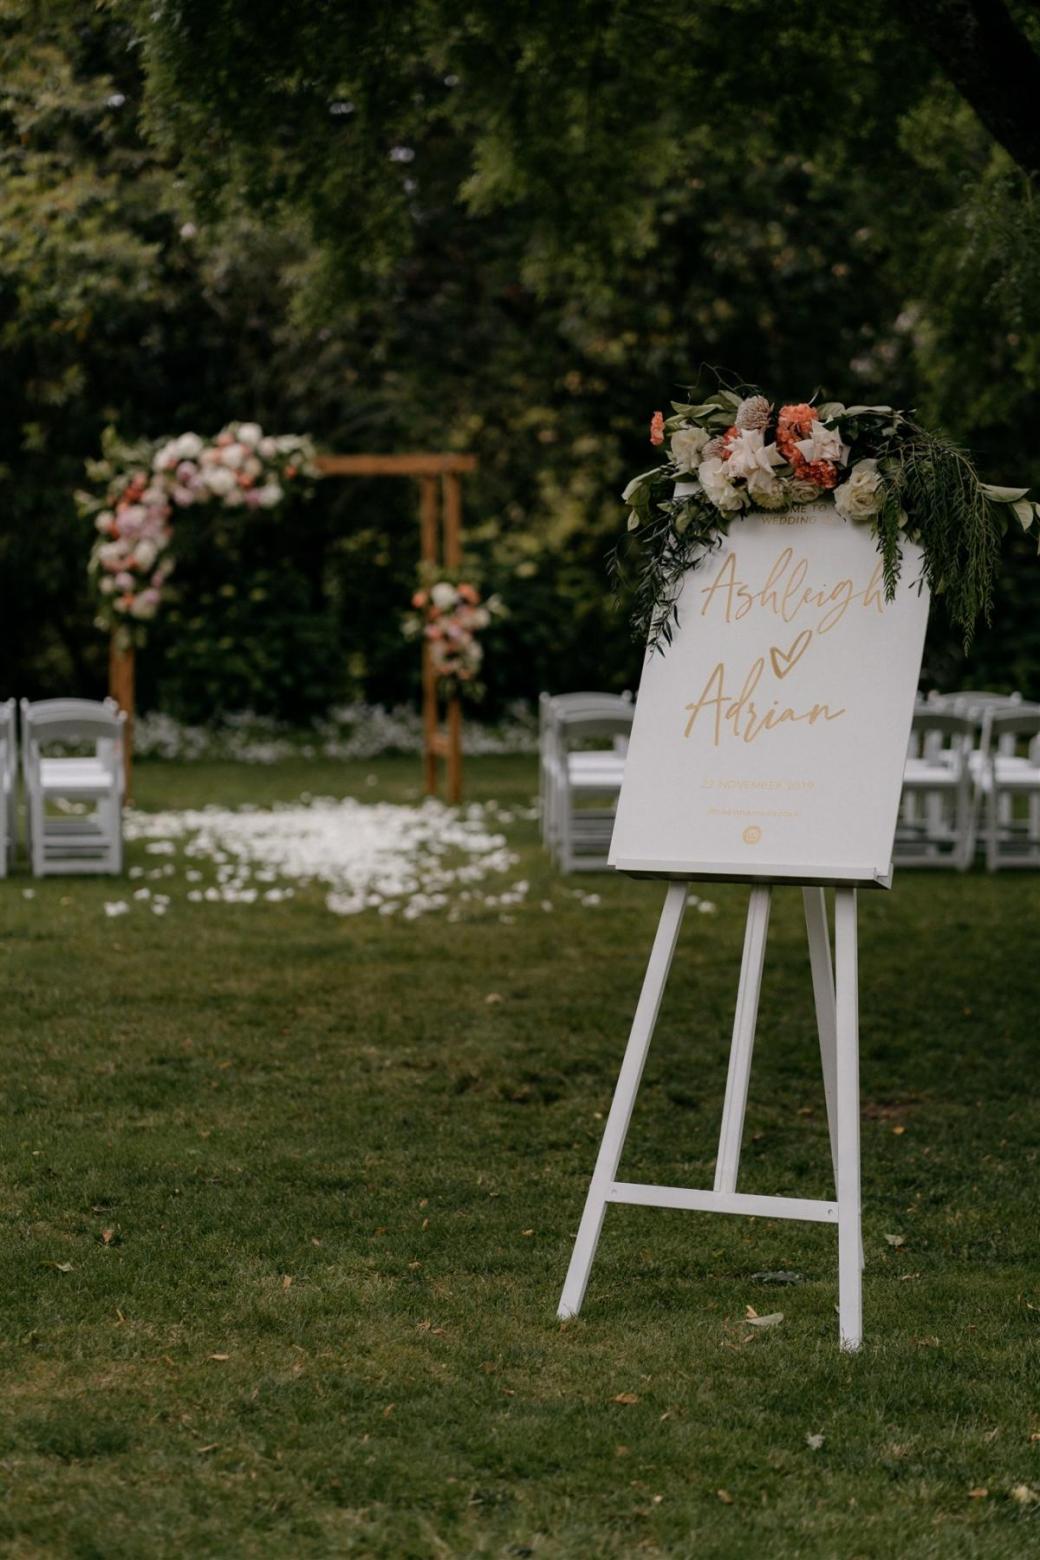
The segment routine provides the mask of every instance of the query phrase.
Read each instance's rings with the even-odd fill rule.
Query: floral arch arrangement
[[[676,601],[682,577],[750,510],[783,510],[799,505],[829,503],[849,523],[869,525],[877,539],[887,597],[892,598],[901,570],[903,540],[917,542],[923,550],[922,580],[934,594],[943,595],[950,618],[969,646],[978,617],[989,620],[1002,536],[1012,514],[1026,531],[1036,532],[1040,509],[1023,488],[998,487],[981,480],[969,455],[945,438],[919,427],[910,414],[890,407],[801,402],[775,406],[755,388],[739,392],[723,388],[696,404],[672,403],[672,417],[655,411],[650,424],[650,444],[668,447],[665,462],[634,478],[622,493],[639,561],[634,583],[633,632],[656,648],[669,643],[677,614]],[[617,579],[624,574],[619,548],[612,559]]]
[[[411,610],[403,619],[402,630],[407,639],[424,641],[434,675],[448,695],[480,699],[485,692],[479,678],[485,656],[480,636],[495,619],[505,615],[505,608],[497,594],[483,600],[477,585],[458,570],[432,569],[428,566],[421,571],[420,584],[411,599]]]
[[[110,630],[121,649],[143,642],[147,626],[163,605],[174,563],[171,547],[176,512],[201,505],[274,510],[282,505],[290,492],[306,492],[320,474],[312,441],[305,435],[268,436],[257,422],[233,422],[208,441],[192,431],[160,441],[125,444],[110,427],[102,437],[102,458],[87,465],[92,487],[76,494],[80,513],[94,521],[96,533],[88,568],[95,589],[98,626]]]

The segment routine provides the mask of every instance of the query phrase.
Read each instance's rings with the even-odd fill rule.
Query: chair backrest
[[[945,696],[948,707],[974,718],[977,722],[981,722],[986,715],[1002,709],[1022,705],[1022,695],[1018,692],[1003,693],[985,690],[961,690]]]
[[[114,741],[120,737],[126,718],[111,699],[102,702],[74,699],[55,699],[31,703],[22,701],[23,735],[27,747],[38,748],[45,743],[62,742]]]
[[[597,738],[627,736],[631,731],[633,711],[630,706],[627,712],[619,713],[604,712],[572,715],[558,723],[557,735],[562,747],[567,750],[589,740]]]
[[[4,763],[7,768],[14,768],[16,748],[16,702],[14,697],[0,703],[0,743],[4,744]]]
[[[1016,709],[993,714],[990,720],[990,735],[996,743],[1003,737],[1025,737],[1032,738],[1040,735],[1040,705],[1024,705]]]
[[[943,751],[952,752],[963,758],[973,749],[977,722],[972,717],[944,710],[918,706],[912,720],[912,738],[918,745],[917,749],[925,758],[934,759]]]

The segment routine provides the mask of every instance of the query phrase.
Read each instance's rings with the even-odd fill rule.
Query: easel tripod
[[[832,1223],[838,1227],[839,1329],[841,1349],[855,1352],[862,1342],[862,1260],[859,1110],[857,899],[856,888],[838,885],[835,890],[835,942],[833,968],[824,888],[818,884],[802,887],[836,1192],[834,1201],[742,1194],[736,1189],[773,885],[759,882],[751,889],[713,1190],[701,1190],[623,1182],[615,1179],[687,903],[688,883],[672,880],[668,889],[559,1305],[560,1318],[575,1316],[581,1308],[608,1202]]]

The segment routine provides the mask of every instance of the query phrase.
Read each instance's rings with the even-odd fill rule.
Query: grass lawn
[[[581,1318],[560,1326],[554,1312],[664,889],[657,883],[555,876],[526,820],[508,826],[532,892],[510,915],[477,905],[458,919],[330,915],[317,886],[275,905],[188,904],[179,878],[169,914],[106,918],[102,903],[128,890],[103,879],[0,882],[3,1233],[0,1554],[11,1557],[328,1556],[777,1557],[1010,1557],[1040,1553],[1040,1117],[1036,1057],[1040,888],[1034,875],[898,875],[892,894],[861,894],[866,1346],[857,1358],[836,1349],[836,1231],[822,1226],[612,1207]],[[721,887],[716,915],[689,914],[622,1170],[625,1178],[710,1185],[747,891]],[[829,1158],[799,896],[776,894],[741,1189],[829,1195]],[[417,794],[417,762],[386,760],[352,767],[303,761],[269,769],[141,764],[137,790],[142,808],[294,799],[304,792],[402,800]],[[533,760],[487,760],[468,765],[470,796],[526,804],[536,786]],[[766,1331],[744,1325],[748,1307],[785,1318]],[[780,1269],[802,1280],[778,1289],[757,1276]]]

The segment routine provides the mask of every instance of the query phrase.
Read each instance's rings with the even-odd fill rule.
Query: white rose
[[[148,539],[142,539],[137,544],[135,551],[135,557],[136,565],[141,571],[146,572],[151,569],[156,559],[158,550],[154,542]]]
[[[277,444],[274,438],[265,435],[258,443],[257,448],[259,454],[264,460],[269,460],[273,459],[277,452]]]
[[[713,457],[701,463],[698,469],[698,478],[710,502],[725,513],[740,510],[744,504],[744,495],[731,484],[726,473],[724,462],[718,457]]]
[[[433,605],[439,610],[444,611],[450,610],[456,603],[456,591],[454,586],[446,582],[439,582],[433,586],[430,594]]]
[[[215,465],[206,468],[204,474],[205,484],[215,496],[226,496],[236,485],[236,479],[233,471],[224,466]]]
[[[98,531],[103,533],[107,533],[108,529],[114,518],[112,511],[103,511],[96,516],[95,525]]]
[[[176,465],[180,457],[178,453],[176,441],[170,441],[157,452],[153,459],[153,470],[162,471],[170,469]]]
[[[192,432],[187,432],[179,437],[175,442],[174,447],[179,459],[188,460],[196,460],[203,449],[203,441],[200,436]]]
[[[246,446],[236,443],[221,448],[221,463],[234,470],[240,469],[249,452]]]
[[[113,594],[116,588],[115,582],[111,575],[105,575],[99,580],[98,585],[99,590],[105,595],[109,595]]]
[[[274,508],[283,500],[283,490],[278,483],[272,482],[266,484],[255,490],[257,494],[257,500],[261,507],[268,508]]]
[[[697,468],[704,445],[708,442],[708,435],[706,431],[696,427],[678,429],[671,437],[670,446],[671,458],[681,472],[692,472]]]
[[[754,504],[758,507],[771,510],[783,508],[787,502],[787,496],[784,486],[773,473],[759,469],[752,472],[748,479],[747,490]]]
[[[791,478],[787,484],[787,491],[789,499],[796,504],[804,504],[816,501],[821,497],[822,490],[815,484],[807,480],[798,478]]]
[[[251,422],[238,424],[237,435],[238,441],[242,444],[253,447],[260,443],[263,436],[261,425]]]
[[[807,462],[828,461],[838,465],[843,465],[848,461],[849,447],[843,443],[838,430],[825,427],[817,420],[812,425],[811,435],[807,438],[796,442],[796,446]]]
[[[739,477],[750,479],[753,473],[758,472],[768,475],[775,466],[782,463],[783,458],[775,444],[766,444],[762,429],[746,429],[740,431],[729,447],[729,451],[725,466],[731,480]]]
[[[877,514],[881,506],[882,498],[881,479],[876,460],[864,459],[854,465],[847,480],[834,490],[835,507],[844,519],[855,521],[865,521]]]

